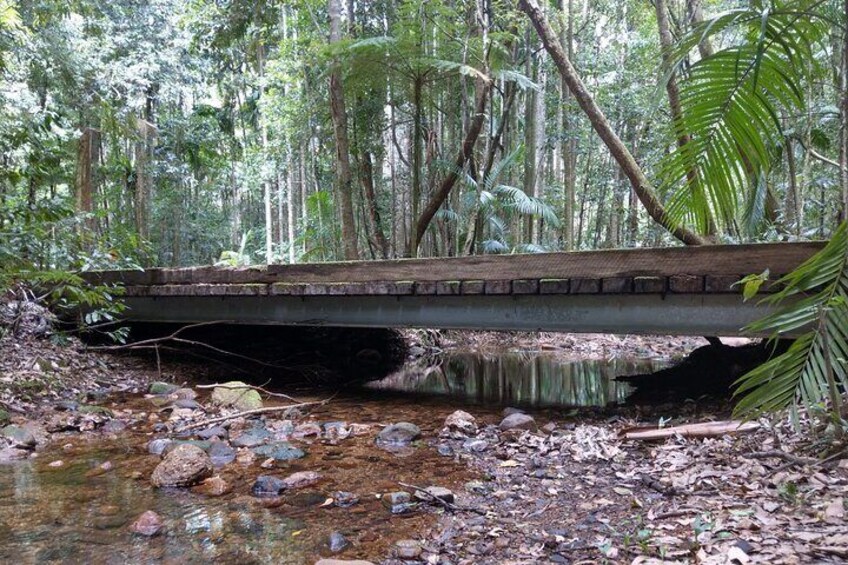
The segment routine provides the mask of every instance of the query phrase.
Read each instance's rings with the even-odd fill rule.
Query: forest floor
[[[522,411],[482,406],[467,407],[457,400],[386,397],[366,390],[332,396],[325,391],[286,391],[311,404],[285,410],[287,402],[262,392],[264,407],[280,407],[268,414],[239,414],[240,408],[215,405],[208,389],[195,387],[210,377],[195,367],[165,360],[89,353],[76,340],[60,346],[40,338],[0,339],[0,400],[4,427],[0,443],[0,461],[34,460],[42,471],[68,464],[83,443],[119,441],[126,455],[115,455],[102,469],[151,490],[154,472],[177,450],[171,448],[187,440],[227,461],[194,489],[190,505],[217,495],[231,508],[256,508],[303,522],[289,535],[301,545],[292,562],[315,563],[319,558],[362,559],[386,564],[559,563],[832,563],[848,561],[848,461],[844,454],[821,458],[828,446],[794,432],[785,420],[761,420],[756,431],[699,439],[676,435],[660,441],[626,440],[624,432],[635,427],[727,420],[731,408],[726,401],[700,401],[670,405]],[[703,344],[701,340],[596,336],[510,336],[503,334],[442,335],[442,346],[507,347],[553,350],[572,357],[677,356]],[[145,507],[118,509],[104,504],[92,528],[112,527],[114,541],[153,559],[189,559],[191,546],[174,555],[175,536],[189,535],[174,514],[159,516],[167,535],[144,538],[136,519]],[[220,562],[269,562],[240,530],[212,556]],[[16,558],[16,529],[29,529],[27,511],[5,517],[0,507],[0,558]],[[395,436],[391,445],[375,446],[375,440],[400,421],[414,424],[419,434]],[[256,495],[261,475],[289,482],[272,496]],[[407,500],[419,487],[447,487],[446,503],[427,495]],[[275,453],[281,448],[305,451],[296,462]],[[86,474],[86,482],[104,480],[100,471]],[[102,543],[88,550],[105,552],[109,546]],[[230,419],[202,424],[219,415]]]

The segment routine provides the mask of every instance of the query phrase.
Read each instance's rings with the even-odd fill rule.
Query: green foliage
[[[780,291],[764,299],[764,303],[778,307],[776,312],[750,325],[747,331],[770,334],[774,336],[799,335],[789,350],[748,373],[739,380],[735,395],[742,396],[736,408],[736,414],[749,417],[761,413],[802,406],[811,413],[815,407],[829,404],[832,415],[839,416],[842,403],[840,390],[848,389],[848,281],[848,223],[843,223],[834,233],[826,247],[795,270],[777,281]]]
[[[800,113],[805,107],[804,84],[811,79],[817,44],[827,38],[828,25],[809,10],[820,3],[810,0],[791,0],[771,3],[752,2],[750,6],[732,10],[701,24],[682,38],[672,57],[677,69],[687,58],[689,53],[700,41],[731,32],[739,38],[737,43],[691,65],[681,86],[682,119],[674,128],[691,136],[691,142],[675,148],[661,164],[660,175],[662,185],[669,194],[668,214],[676,222],[687,221],[705,232],[709,217],[714,215],[726,227],[733,228],[738,213],[740,192],[758,188],[757,181],[768,174],[774,160],[775,148],[781,145],[784,137],[781,115]],[[757,208],[762,209],[763,197],[761,193],[749,199],[748,219],[757,218]]]

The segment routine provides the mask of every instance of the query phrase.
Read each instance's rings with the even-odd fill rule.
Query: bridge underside
[[[127,297],[127,319],[133,321],[193,323],[215,321],[267,325],[303,325],[316,326],[469,329],[606,333],[697,335],[741,335],[740,328],[770,312],[767,308],[743,302],[738,294],[622,294],[618,295],[502,295],[446,296],[179,296]]]

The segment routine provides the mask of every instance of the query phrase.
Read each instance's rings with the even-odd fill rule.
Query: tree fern
[[[738,39],[735,44],[693,64],[681,84],[682,119],[678,127],[689,134],[691,141],[674,149],[664,160],[660,168],[660,183],[667,195],[669,216],[676,222],[686,222],[705,230],[711,211],[725,227],[734,226],[740,206],[740,190],[756,189],[756,179],[767,173],[774,154],[774,147],[783,142],[780,113],[796,113],[804,108],[803,85],[809,78],[813,46],[828,36],[825,22],[810,14],[809,8],[816,4],[807,0],[776,3],[752,2],[750,7],[730,11],[700,25],[682,39],[671,59],[680,67],[700,41],[720,33],[736,32]],[[699,175],[688,175],[694,169]]]
[[[787,351],[748,373],[739,380],[735,394],[742,397],[736,407],[737,414],[745,416],[792,407],[803,406],[808,409],[829,401],[836,415],[841,407],[840,389],[848,389],[846,366],[848,359],[848,223],[843,223],[835,232],[827,246],[791,273],[776,281],[783,289],[764,299],[765,303],[779,307],[776,312],[750,325],[746,329],[755,333],[767,333],[776,337],[801,333]]]

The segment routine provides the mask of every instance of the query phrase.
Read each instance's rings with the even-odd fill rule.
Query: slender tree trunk
[[[337,188],[338,200],[341,205],[341,219],[344,254],[345,260],[356,260],[359,256],[356,233],[352,195],[353,189],[350,161],[346,111],[341,72],[341,68],[338,62],[334,62],[330,73],[329,88],[332,118],[334,127],[334,135],[336,144],[337,178]],[[328,0],[328,10],[330,21],[330,43],[336,43],[341,40],[341,5],[340,0]]]
[[[561,145],[563,173],[563,197],[564,203],[563,216],[563,241],[565,250],[569,251],[574,249],[574,223],[576,172],[576,139],[572,130],[573,121],[567,109],[570,93],[565,77],[561,77],[560,84],[560,100],[563,107],[563,127],[559,136],[566,135]],[[567,21],[562,34],[567,55],[569,59],[573,57],[574,31],[573,23],[574,21],[573,0],[569,0],[565,3],[560,0],[560,10],[567,8]]]
[[[673,72],[666,81],[666,90],[674,129],[676,133],[678,147],[682,148],[691,142],[691,138],[685,129],[683,119],[683,113],[676,76]],[[671,64],[671,53],[674,41],[670,30],[666,0],[654,0],[655,9],[657,17],[663,64],[664,68],[668,68]],[[691,190],[698,194],[698,200],[705,203],[704,215],[705,223],[700,227],[710,236],[716,236],[716,226],[703,192],[703,188],[700,181],[700,174],[696,167],[686,171],[687,182]]]
[[[96,219],[91,215],[94,210],[94,199],[96,168],[99,162],[100,138],[100,132],[94,128],[86,127],[82,131],[78,144],[78,150],[75,199],[77,212],[87,215],[83,226],[84,232],[83,236],[85,247],[90,247],[96,228]]]
[[[840,217],[842,221],[848,221],[848,0],[844,0],[842,40],[843,40],[841,63],[841,78],[840,83],[841,91],[840,120],[840,146],[839,151],[840,179],[842,198]]]
[[[420,76],[415,78],[413,89],[413,152],[411,160],[412,191],[410,196],[411,222],[406,254],[407,257],[416,257],[418,253],[418,247],[420,240],[418,235],[419,210],[422,188],[421,174],[423,141],[422,136],[422,96],[423,80]]]
[[[384,234],[377,202],[374,180],[374,174],[371,153],[367,151],[363,151],[361,158],[361,167],[360,177],[368,210],[368,219],[370,226],[371,233],[373,234],[375,247],[379,250],[382,258],[386,260],[389,256],[390,248],[389,243]]]
[[[687,0],[687,9],[692,27],[696,26],[701,23],[704,19],[702,11],[702,0]],[[699,52],[702,59],[712,56],[713,52],[713,48],[709,39],[705,37],[698,45]]]
[[[788,180],[784,203],[784,220],[787,228],[798,236],[800,233],[799,210],[800,206],[800,202],[798,190],[796,163],[794,151],[794,146],[791,138],[786,138],[786,147],[788,171]]]
[[[601,110],[583,83],[547,21],[543,13],[534,0],[519,0],[519,6],[530,18],[558,69],[581,108],[587,116],[595,130],[604,142],[628,179],[646,210],[653,219],[679,240],[689,245],[702,245],[708,242],[704,238],[685,227],[671,222],[667,215],[663,206],[655,194],[649,180],[612,128]]]

